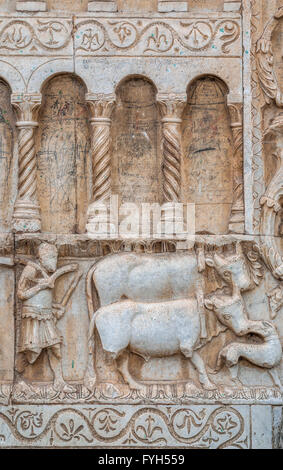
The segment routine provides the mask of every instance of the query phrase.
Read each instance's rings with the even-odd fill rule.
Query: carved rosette
[[[11,99],[13,107],[15,107],[18,118],[16,125],[19,129],[18,138],[19,157],[18,174],[18,191],[17,198],[14,209],[14,230],[17,232],[37,232],[41,230],[41,224],[40,209],[37,194],[37,175],[36,160],[35,137],[35,131],[38,126],[37,115],[41,102],[41,94],[35,94],[31,95],[27,94],[20,95],[14,94]]]
[[[158,94],[157,99],[162,118],[163,148],[163,190],[164,200],[167,202],[179,202],[181,195],[181,157],[182,153],[181,144],[181,130],[182,116],[187,100],[186,95],[166,94]]]
[[[231,216],[229,226],[229,233],[244,233],[245,227],[244,199],[243,178],[243,129],[242,108],[242,104],[229,104],[229,110],[231,118],[231,126],[233,137],[234,148],[233,171],[234,184],[233,197],[233,203],[231,211]]]

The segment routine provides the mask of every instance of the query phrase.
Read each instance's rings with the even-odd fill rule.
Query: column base
[[[17,201],[15,206],[13,218],[13,231],[21,233],[35,233],[41,231],[41,224],[40,209],[39,205],[34,202],[30,201]]]
[[[229,233],[242,234],[245,232],[245,219],[244,214],[242,210],[238,210],[240,211],[233,211],[231,217],[229,224]]]
[[[118,10],[116,1],[89,1],[88,6],[88,11],[91,12],[117,12],[117,10]]]
[[[43,12],[47,11],[46,1],[24,1],[22,2],[17,2],[16,7],[16,11],[21,12]]]
[[[226,12],[232,12],[239,11],[241,8],[242,2],[240,1],[225,1],[224,4],[223,11]]]
[[[188,5],[186,1],[185,2],[173,1],[159,1],[158,4],[158,12],[162,13],[177,12],[187,12],[188,10]]]

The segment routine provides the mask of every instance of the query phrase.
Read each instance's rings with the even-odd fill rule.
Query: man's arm
[[[44,279],[40,280],[36,280],[36,270],[34,267],[27,265],[24,269],[22,274],[20,278],[17,292],[18,298],[23,301],[31,298],[39,292],[45,289],[50,288],[49,280]],[[29,285],[30,281],[36,283],[36,285],[30,288]]]

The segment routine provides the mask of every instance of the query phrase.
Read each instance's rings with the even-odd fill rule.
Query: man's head
[[[53,245],[46,243],[42,243],[39,247],[38,253],[39,255],[40,262],[42,265],[47,271],[52,273],[56,271],[57,267],[58,253],[57,248]]]

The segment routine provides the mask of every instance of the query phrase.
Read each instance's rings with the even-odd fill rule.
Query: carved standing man
[[[78,266],[74,264],[66,266],[57,270],[57,266],[58,252],[56,247],[47,243],[42,243],[39,248],[39,264],[33,262],[29,262],[24,269],[19,282],[18,291],[18,297],[23,301],[22,314],[21,333],[19,351],[25,354],[25,357],[29,364],[34,364],[37,359],[45,348],[46,349],[52,371],[54,375],[54,388],[58,391],[69,393],[75,392],[74,388],[67,384],[64,380],[62,370],[62,361],[61,348],[62,338],[56,326],[56,322],[64,315],[66,309],[62,305],[53,303],[53,290],[56,280],[63,274],[77,270]]]

